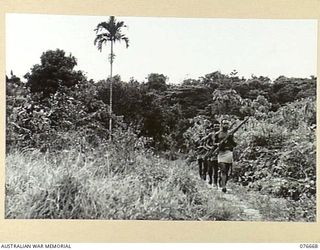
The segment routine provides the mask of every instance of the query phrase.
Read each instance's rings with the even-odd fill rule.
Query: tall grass
[[[173,161],[162,159],[144,151],[133,152],[130,160],[119,159],[123,152],[106,152],[102,145],[100,149],[84,154],[76,150],[63,151],[58,153],[42,153],[35,150],[29,151],[13,150],[7,155],[6,162],[6,218],[33,219],[110,219],[159,220],[241,220],[241,211],[225,199],[222,203],[221,196],[215,194],[214,190],[201,181],[196,174],[196,170],[181,160]],[[109,153],[110,169],[107,169],[106,153]]]

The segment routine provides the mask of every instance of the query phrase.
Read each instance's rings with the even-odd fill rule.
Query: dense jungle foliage
[[[250,79],[240,78],[235,71],[227,75],[217,71],[196,79],[187,79],[180,83],[171,83],[165,75],[151,72],[142,83],[132,78],[127,83],[117,76],[96,82],[88,79],[81,71],[76,71],[77,60],[71,55],[66,55],[64,51],[58,49],[43,52],[40,64],[34,65],[23,81],[11,73],[6,79],[6,149],[7,159],[6,192],[6,218],[92,218],[137,219],[196,219],[227,220],[240,219],[230,210],[207,206],[216,202],[202,191],[196,177],[189,174],[196,172],[194,160],[195,141],[211,124],[213,120],[227,117],[233,122],[240,121],[249,116],[249,120],[236,134],[235,162],[232,177],[234,182],[253,192],[286,200],[288,214],[282,220],[315,221],[316,203],[316,78],[288,78],[282,75],[273,81],[267,77],[252,75]],[[113,118],[114,124],[113,141],[109,143],[109,84],[113,81]],[[106,211],[105,203],[110,204]],[[121,192],[128,194],[122,197]],[[180,194],[175,197],[171,193]]]

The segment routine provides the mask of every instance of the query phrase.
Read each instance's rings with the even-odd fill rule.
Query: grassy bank
[[[108,170],[107,157],[96,157],[81,154],[75,151],[67,151],[53,155],[32,151],[25,152],[14,151],[6,157],[6,218],[94,219],[141,219],[158,220],[162,219],[169,220],[241,220],[241,211],[230,202],[226,201],[221,202],[221,197],[214,195],[204,182],[200,182],[193,169],[182,161],[171,162],[151,155],[136,154],[134,158],[124,166],[110,165]]]
[[[279,204],[280,199],[272,200],[253,192],[247,192],[235,184],[229,183],[233,194],[229,196],[224,195],[221,191],[209,186],[198,178],[196,164],[187,165],[184,160],[169,161],[158,157],[146,151],[131,152],[130,160],[119,161],[119,154],[114,156],[101,149],[100,152],[84,154],[74,150],[51,154],[37,151],[12,151],[6,158],[6,218],[31,219],[122,219],[145,220],[214,220],[224,221],[255,220],[272,220],[285,221],[294,220],[290,214],[289,203],[283,198]],[[252,216],[246,213],[247,208],[255,209],[261,216]],[[109,159],[112,164],[107,164]]]

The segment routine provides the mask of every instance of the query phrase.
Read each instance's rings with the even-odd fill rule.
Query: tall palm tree
[[[108,22],[102,22],[98,24],[95,30],[96,32],[96,37],[94,41],[94,45],[98,47],[98,49],[101,53],[103,45],[110,43],[111,53],[109,54],[110,70],[110,80],[111,78],[110,86],[109,115],[110,113],[109,124],[110,140],[111,142],[112,134],[112,89],[113,77],[112,73],[113,69],[113,63],[115,56],[113,52],[113,47],[115,42],[119,42],[124,41],[127,49],[129,45],[129,40],[121,31],[122,28],[127,27],[124,23],[123,21],[119,21],[118,23],[114,16],[110,16]]]

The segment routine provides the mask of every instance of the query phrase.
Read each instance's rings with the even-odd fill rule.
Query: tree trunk
[[[113,76],[112,72],[113,68],[113,41],[111,41],[111,47],[110,64],[110,92],[109,109],[109,116],[110,114],[109,123],[109,140],[111,143],[112,139],[112,94]]]

